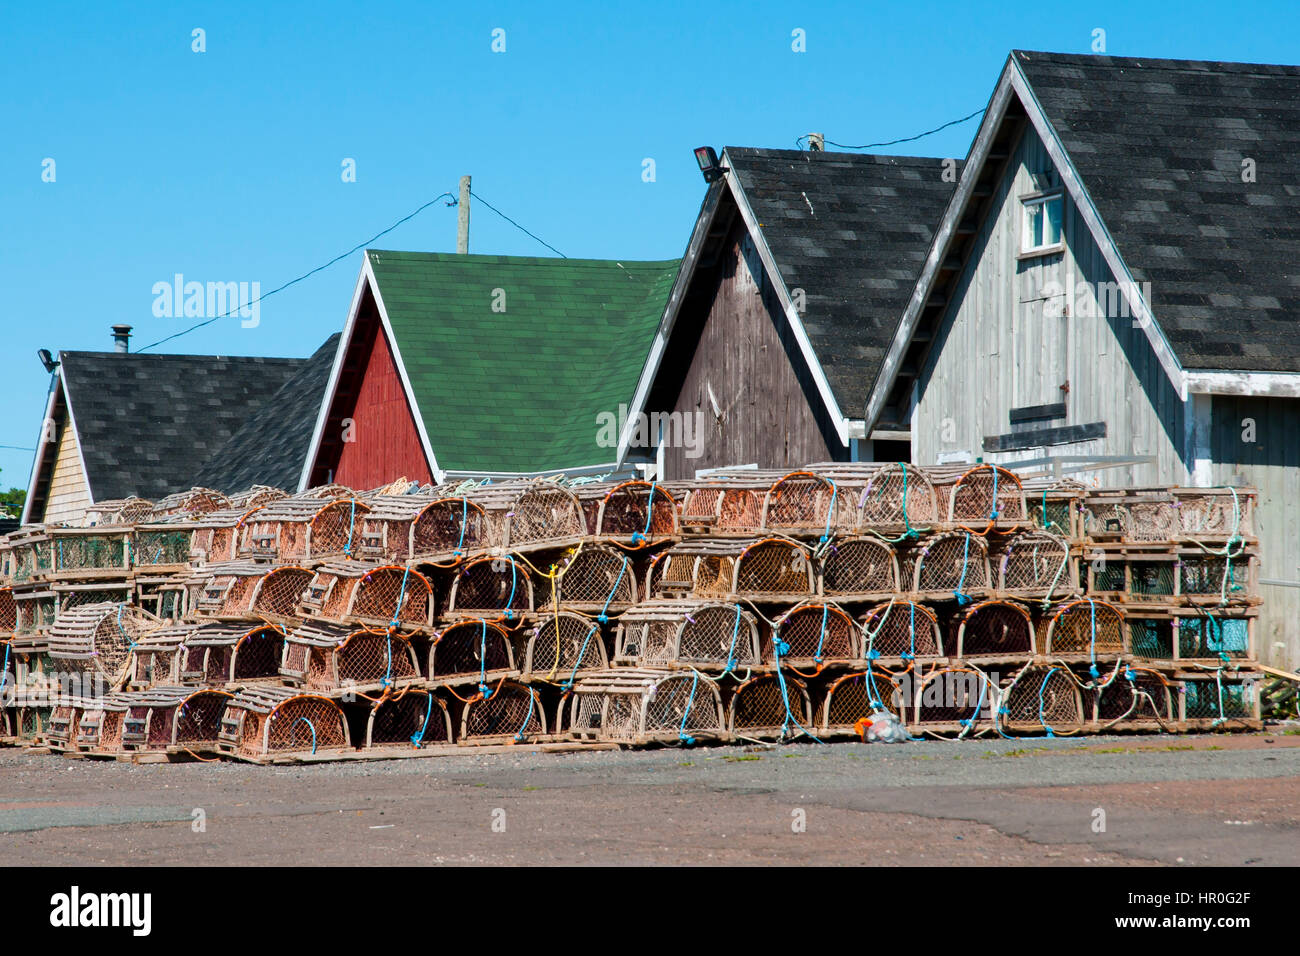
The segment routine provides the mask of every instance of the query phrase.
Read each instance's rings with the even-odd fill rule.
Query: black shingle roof
[[[944,181],[944,160],[940,159],[728,147],[726,154],[743,187],[788,290],[803,288],[807,306],[802,318],[810,340],[843,414],[860,418],[870,388],[911,295],[936,227],[956,184]]]
[[[136,495],[154,499],[191,486],[196,471],[305,364],[305,359],[87,352],[61,352],[61,369],[93,498],[98,501]]]
[[[292,492],[296,491],[341,335],[335,332],[268,401],[258,408],[197,473],[191,484],[232,494],[258,484],[268,485]]]
[[[1300,371],[1300,67],[1056,54],[1014,51],[1015,58],[1071,159],[1136,281],[1149,281],[1154,315],[1184,367],[1233,370]],[[1243,182],[1243,158],[1255,161],[1255,182]]]

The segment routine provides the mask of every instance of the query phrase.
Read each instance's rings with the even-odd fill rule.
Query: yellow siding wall
[[[57,452],[44,516],[33,515],[31,520],[41,522],[78,522],[91,502],[88,484],[82,469],[78,448],[76,432],[65,419],[60,429]]]

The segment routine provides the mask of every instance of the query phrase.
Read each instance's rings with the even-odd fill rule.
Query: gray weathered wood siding
[[[665,478],[692,478],[697,470],[755,463],[761,468],[795,468],[812,461],[846,459],[849,450],[840,444],[750,237],[738,221],[711,275],[697,276],[695,281],[716,283],[714,292],[694,299],[693,314],[685,307],[659,375],[661,381],[681,381],[669,408],[674,413],[699,416],[703,427],[702,455],[693,458],[680,445],[665,448]],[[721,414],[714,415],[714,400]]]
[[[1141,330],[1129,316],[1098,316],[1106,307],[1084,309],[1070,291],[1115,282],[1085,224],[1065,195],[1063,213],[1064,252],[1019,261],[1021,197],[1037,190],[1030,174],[1049,172],[1053,166],[1035,130],[1027,126],[990,201],[990,213],[980,225],[973,253],[965,263],[935,341],[919,373],[912,425],[914,462],[935,464],[944,453],[970,452],[971,460],[1010,461],[1054,454],[1157,456],[1158,464],[1097,472],[1104,484],[1140,484],[1161,481],[1185,482],[1187,473],[1180,452],[1183,445],[1183,404]],[[1106,438],[1008,453],[984,453],[983,437],[1009,433],[1009,409],[1065,401],[1068,417],[1051,425],[1106,422]],[[1095,305],[1094,296],[1084,295],[1082,305]]]

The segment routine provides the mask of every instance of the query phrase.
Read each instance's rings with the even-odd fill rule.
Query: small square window
[[[1034,197],[1023,201],[1024,215],[1022,235],[1022,252],[1026,253],[1054,249],[1062,244],[1062,227],[1063,197],[1061,193],[1050,195]]]

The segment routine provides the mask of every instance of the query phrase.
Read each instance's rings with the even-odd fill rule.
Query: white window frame
[[[1066,225],[1065,218],[1066,210],[1063,190],[1058,188],[1050,190],[1028,194],[1020,197],[1021,205],[1020,230],[1021,234],[1021,246],[1019,257],[1026,258],[1052,254],[1063,250]],[[1045,206],[1054,201],[1061,203],[1060,234],[1054,243],[1036,246],[1030,245],[1031,239],[1029,217],[1030,208],[1034,206]],[[1044,212],[1044,225],[1048,221]]]

